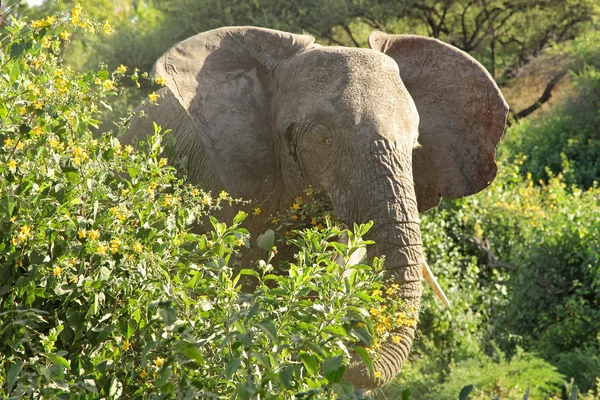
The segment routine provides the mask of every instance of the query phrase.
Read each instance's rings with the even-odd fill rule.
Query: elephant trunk
[[[356,220],[362,222],[373,220],[374,224],[369,238],[374,240],[376,244],[369,251],[369,260],[376,256],[385,256],[386,279],[399,285],[401,289],[393,295],[418,310],[422,293],[422,266],[423,254],[418,212],[413,182],[411,159],[412,149],[400,150],[388,141],[376,141],[368,157],[373,158],[370,163],[371,171],[363,174],[366,179],[362,180],[363,191],[370,199],[363,199],[362,204],[369,205],[367,209],[359,210]],[[370,375],[360,360],[354,359],[344,378],[360,388],[374,388],[385,384],[395,377],[408,357],[416,328],[414,324],[397,329],[393,334],[397,340],[382,342],[373,359],[375,375]]]

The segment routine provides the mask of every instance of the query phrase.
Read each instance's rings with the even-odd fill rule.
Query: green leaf
[[[7,387],[8,391],[7,394],[10,394],[16,382],[23,367],[23,362],[18,362],[20,363],[14,364],[9,368],[7,375]]]
[[[274,324],[271,320],[267,319],[255,325],[259,328],[265,332],[274,342],[278,342],[277,334],[277,330]]]
[[[569,399],[570,400],[577,400],[578,398],[579,390],[577,386],[575,385],[574,385],[570,394]],[[526,394],[528,395],[529,393],[529,387]],[[525,398],[523,399],[525,400]]]
[[[402,391],[401,398],[403,400],[410,400],[410,399],[412,392],[410,388],[406,388],[406,389]]]
[[[138,174],[139,172],[139,168],[129,167],[127,167],[127,170],[131,178],[135,178]]]
[[[346,330],[342,326],[338,325],[330,325],[326,327],[322,330],[325,332],[331,333],[335,335],[344,337],[348,334]]]
[[[242,211],[239,211],[235,217],[234,216],[233,223],[235,225],[237,225],[244,221],[248,215],[248,214]]]
[[[375,374],[374,373],[373,364],[370,356],[365,348],[360,346],[356,346],[354,349],[355,351],[366,366],[368,369],[371,375]]]
[[[170,325],[174,323],[176,319],[177,313],[177,311],[172,307],[170,303],[168,304],[164,304],[162,308],[158,311],[163,321],[166,325]]]
[[[55,354],[51,353],[43,353],[43,354],[48,360],[54,364],[60,365],[61,366],[68,370],[70,369],[70,363],[64,358]]]
[[[469,396],[469,394],[473,391],[474,387],[472,384],[470,385],[464,386],[461,390],[459,394],[459,400],[468,400]]]
[[[19,132],[22,134],[25,134],[29,133],[32,129],[31,127],[25,124],[21,124],[19,128]]]
[[[300,356],[303,363],[306,369],[312,377],[318,375],[319,371],[319,365],[318,365],[316,357],[312,355],[306,353],[302,353]]]
[[[275,243],[275,233],[272,229],[268,229],[264,234],[259,235],[258,239],[257,240],[258,247],[262,249],[270,252]]]
[[[291,383],[293,376],[293,367],[291,366],[287,366],[286,368],[282,369],[279,373],[279,377],[281,381],[281,382],[285,388],[290,389],[291,387]]]
[[[227,379],[231,379],[235,373],[239,368],[241,364],[241,359],[239,358],[235,358],[231,360],[227,363],[226,369],[226,373]]]
[[[352,330],[353,334],[363,342],[367,347],[371,346],[372,342],[372,338],[371,335],[368,330],[364,327],[354,327]]]
[[[108,279],[110,276],[112,271],[108,268],[106,266],[102,266],[100,270],[100,280],[104,281]]]
[[[330,384],[336,383],[340,381],[345,371],[345,367],[343,364],[343,357],[344,356],[340,355],[335,357],[331,357],[324,360],[323,367],[323,371],[325,376]]]
[[[202,355],[198,349],[194,344],[187,342],[179,342],[175,348],[176,352],[182,354],[189,359],[193,360],[202,366],[205,362]]]
[[[239,273],[239,275],[243,275],[252,276],[257,278],[260,279],[260,276],[258,272],[254,270],[250,269],[242,269]]]

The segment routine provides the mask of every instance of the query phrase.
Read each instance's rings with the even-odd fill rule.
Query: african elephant
[[[152,120],[164,128],[173,128],[178,156],[185,160],[189,180],[213,191],[225,190],[234,196],[259,201],[265,215],[285,209],[309,184],[328,193],[337,216],[347,223],[374,221],[372,254],[386,255],[386,274],[401,285],[400,297],[418,306],[422,292],[422,251],[419,214],[437,205],[442,197],[454,199],[475,193],[487,187],[496,176],[495,148],[504,131],[508,108],[499,89],[485,69],[469,55],[451,46],[430,38],[373,32],[369,38],[370,49],[319,46],[312,37],[253,27],[226,27],[199,34],[175,45],[156,62],[153,74],[167,80],[158,107],[143,106],[150,118],[136,118],[123,141],[146,136],[152,129]],[[401,343],[384,343],[375,365],[377,378],[355,363],[346,376],[355,386],[371,388],[384,384],[396,375],[407,358],[414,335],[414,327],[403,329]]]

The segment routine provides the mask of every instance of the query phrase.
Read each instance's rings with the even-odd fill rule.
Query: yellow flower
[[[358,328],[364,328],[367,326],[362,322],[358,322],[357,325]]]
[[[107,35],[112,35],[114,32],[108,21],[106,21],[103,25],[103,33]]]
[[[312,187],[309,185],[307,189],[305,190],[305,194],[308,196],[312,195],[313,191]]]
[[[134,149],[131,145],[127,145],[126,147],[125,145],[125,151],[129,154],[131,154],[134,150]]]
[[[397,335],[396,335],[392,337],[392,342],[395,344],[400,344],[401,342],[401,337]]]
[[[140,374],[140,378],[143,379],[147,378],[148,376],[148,375],[145,369],[144,368]]]
[[[34,104],[34,108],[37,109],[42,109],[44,105],[44,102],[42,101],[35,101]]]
[[[23,225],[25,226],[22,226],[18,235],[19,240],[23,241],[30,237],[31,237],[31,230],[29,226],[27,225]]]
[[[115,88],[115,82],[109,79],[105,81],[104,80],[103,86],[105,90],[110,90],[114,88]]]
[[[262,210],[261,211],[260,207],[258,207],[254,209],[253,214],[258,216],[259,215],[261,214]]]
[[[380,378],[382,374],[381,371],[375,371],[375,374],[374,374],[376,378]]]
[[[281,218],[278,217],[274,218],[271,222],[274,224],[278,224],[280,220],[280,219]]]
[[[296,203],[294,203],[291,208],[293,210],[299,210],[300,208],[300,204]]]
[[[162,366],[164,363],[165,359],[161,357],[157,357],[154,361],[154,364],[158,367]]]
[[[94,84],[96,85],[100,85],[102,84],[102,80],[98,77],[96,78],[95,79]]]
[[[168,161],[167,158],[161,158],[158,163],[159,168],[160,167],[163,167],[167,165]]]
[[[113,239],[111,243],[110,249],[113,254],[115,254],[117,253],[119,249],[120,241],[117,237],[116,239]]]
[[[195,188],[190,192],[191,195],[195,197],[199,195],[200,193],[199,189]]]
[[[155,81],[158,85],[165,86],[166,84],[166,79],[162,77],[157,77],[156,76]]]
[[[297,203],[301,204],[302,202],[302,196],[300,196],[296,198],[295,201]]]
[[[86,234],[86,230],[80,230],[79,229],[78,234],[79,239],[81,239],[85,238],[87,233]]]
[[[20,115],[25,115],[27,112],[26,108],[24,107],[22,107],[19,112]]]
[[[61,39],[65,41],[69,41],[69,39],[71,35],[70,33],[66,31],[62,31],[60,34]]]
[[[13,139],[9,137],[4,140],[4,146],[7,147],[12,147],[14,143]]]
[[[135,242],[133,246],[133,250],[138,253],[141,253],[143,251],[143,247],[139,242]]]
[[[152,93],[148,96],[151,104],[155,104],[159,97],[159,95],[155,93]]]
[[[14,159],[11,158],[8,162],[7,165],[11,171],[11,172],[15,173],[16,171],[16,167],[17,165]]]
[[[168,194],[166,194],[166,195],[163,202],[163,206],[167,207],[173,203],[175,199],[172,195]]]
[[[98,239],[100,235],[98,231],[99,230],[91,230],[88,234],[90,240],[96,240]]]
[[[46,48],[50,48],[52,44],[52,41],[50,37],[46,36],[44,37],[43,37],[41,42],[43,47]]]
[[[391,295],[399,291],[400,287],[398,284],[395,283],[391,285],[391,287],[386,290],[386,294]]]
[[[381,290],[377,289],[373,291],[372,295],[375,296],[381,296],[382,292]]]
[[[41,20],[36,20],[31,22],[31,27],[35,29],[38,29],[44,27],[46,23],[45,22],[42,18]]]
[[[296,221],[298,220],[298,216],[294,214],[294,215],[291,216],[291,220]]]
[[[127,340],[125,340],[122,345],[122,347],[124,351],[128,351],[131,347],[131,343]]]
[[[212,196],[206,195],[203,198],[203,204],[209,206],[211,206],[213,201],[211,197]]]
[[[43,133],[43,129],[41,127],[37,126],[36,127],[32,129],[32,132],[33,136],[39,136]]]
[[[128,67],[122,64],[117,68],[117,71],[124,74],[124,73],[128,71],[127,70]]]
[[[102,255],[106,255],[107,253],[108,248],[106,244],[105,243],[101,243],[100,245],[99,243],[97,250],[98,254]]]
[[[45,21],[45,23],[48,25],[50,25],[54,24],[55,20],[55,17],[53,16],[48,16]]]
[[[222,190],[219,195],[219,198],[224,199],[228,197],[229,195],[226,191]]]
[[[240,238],[240,239],[237,240],[237,244],[240,246],[244,246],[245,245],[245,241],[244,240]]]
[[[53,275],[55,276],[59,276],[62,272],[63,270],[64,269],[58,266],[55,266],[53,269]]]

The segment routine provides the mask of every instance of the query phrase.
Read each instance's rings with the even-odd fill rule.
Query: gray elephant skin
[[[266,215],[286,209],[309,184],[329,194],[336,216],[346,223],[374,221],[371,237],[376,242],[368,256],[385,255],[386,275],[402,286],[399,297],[418,306],[420,301],[423,255],[418,214],[438,205],[442,197],[454,199],[475,193],[487,187],[496,176],[495,149],[504,131],[508,108],[499,89],[485,69],[469,55],[451,46],[431,38],[373,32],[369,38],[370,49],[319,46],[312,37],[253,27],[226,27],[199,34],[175,45],[157,61],[153,74],[166,80],[158,106],[142,105],[148,118],[134,118],[123,142],[132,142],[153,132],[152,121],[164,128],[171,128],[176,140],[176,154],[182,160],[190,181],[216,193],[225,190],[233,196],[254,200],[264,211],[251,222],[251,232],[258,232],[267,226]],[[406,327],[400,332],[402,343],[383,343],[375,364],[376,376],[369,374],[360,362],[353,362],[345,377],[357,387],[373,388],[384,384],[397,375],[408,356],[414,336],[414,327]]]

